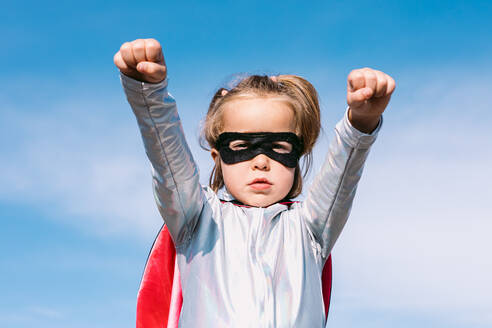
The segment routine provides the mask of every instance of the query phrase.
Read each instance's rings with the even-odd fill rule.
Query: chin
[[[236,194],[229,191],[233,197],[245,205],[255,207],[267,207],[276,203],[284,199],[286,195],[280,195],[277,193],[273,194],[264,192],[246,193],[240,193]]]
[[[243,202],[246,204],[250,206],[259,207],[267,207],[279,201],[280,200],[274,200],[262,198],[263,199],[253,199],[248,202]]]

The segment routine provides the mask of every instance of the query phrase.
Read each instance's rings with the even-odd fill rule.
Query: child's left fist
[[[384,111],[388,103],[395,88],[395,82],[393,78],[383,72],[369,68],[364,68],[351,71],[347,80],[347,102],[349,106],[349,119],[353,126],[359,130],[366,133],[370,133],[377,127],[381,115]]]

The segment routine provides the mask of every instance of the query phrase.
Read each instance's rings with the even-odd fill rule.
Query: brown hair
[[[293,185],[286,198],[294,198],[302,192],[302,177],[307,174],[312,164],[312,151],[320,131],[320,110],[317,92],[310,82],[301,77],[294,75],[280,75],[271,77],[264,75],[252,75],[240,80],[232,89],[221,88],[215,93],[212,99],[203,125],[202,136],[211,148],[215,147],[216,140],[222,131],[222,109],[225,104],[240,97],[261,97],[278,96],[285,97],[286,101],[293,110],[296,128],[295,132],[300,138],[303,144],[304,170],[302,175],[299,164],[296,166]],[[211,188],[216,192],[224,185],[219,155],[210,176],[209,183]]]

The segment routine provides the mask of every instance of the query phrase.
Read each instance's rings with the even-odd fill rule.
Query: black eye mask
[[[226,132],[219,135],[216,145],[216,149],[220,152],[221,158],[226,164],[233,164],[251,159],[262,153],[287,167],[295,168],[302,153],[302,143],[295,133],[287,132],[283,132],[277,133],[271,132],[249,133]]]

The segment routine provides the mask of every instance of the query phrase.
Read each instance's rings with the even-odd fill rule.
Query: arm
[[[335,137],[330,143],[324,164],[310,186],[306,199],[302,205],[305,219],[308,226],[321,247],[323,257],[327,258],[334,244],[341,232],[348,218],[359,180],[362,174],[364,164],[372,144],[375,140],[382,123],[382,118],[374,132],[370,135],[361,132],[354,128],[349,120],[347,111],[342,120],[335,127]]]
[[[353,71],[348,75],[347,86],[347,100],[349,107],[345,116],[337,125],[335,130],[336,134],[329,147],[327,157],[321,171],[315,178],[303,206],[304,216],[307,224],[321,248],[323,258],[327,257],[341,232],[348,218],[359,180],[362,174],[364,164],[373,143],[382,124],[382,115],[395,88],[395,82],[391,77],[380,71],[365,68]]]
[[[160,81],[145,78],[148,74],[140,72],[146,81],[139,81],[126,75],[125,71],[117,64],[122,72],[121,79],[127,98],[136,117],[147,155],[151,163],[154,193],[159,212],[165,221],[176,246],[186,242],[190,239],[204,203],[202,191],[199,182],[198,170],[186,142],[174,99],[167,93],[167,83],[166,74],[160,76],[164,79]],[[121,49],[119,59],[125,56]],[[141,65],[142,60],[135,65]],[[117,61],[117,56],[115,56],[115,64]],[[148,80],[154,82],[149,84]]]

